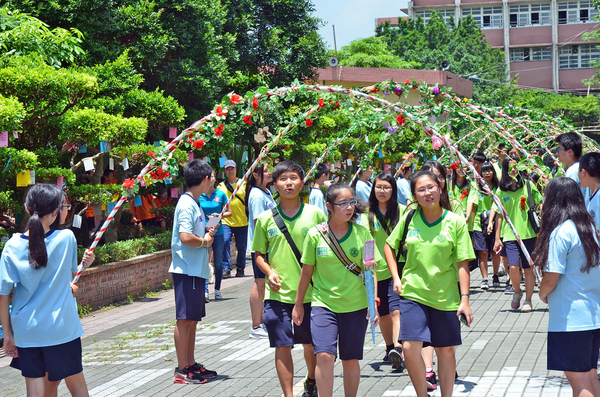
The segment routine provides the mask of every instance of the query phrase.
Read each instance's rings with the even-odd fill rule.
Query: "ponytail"
[[[254,177],[254,173],[260,175],[260,180],[261,184],[264,173],[264,165],[258,165],[255,169],[250,175],[246,184],[245,189],[245,196],[244,200],[245,210],[247,217],[249,214],[249,207],[248,209],[250,190],[251,192],[252,187],[257,186],[258,184],[257,178]]]

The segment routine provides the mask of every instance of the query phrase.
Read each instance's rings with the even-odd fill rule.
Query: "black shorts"
[[[62,344],[53,346],[41,347],[17,348],[19,357],[13,359],[10,365],[12,367],[21,370],[22,376],[29,378],[40,378],[45,377],[47,372],[49,381],[59,381],[82,372],[82,352],[81,339],[77,338],[72,341]]]
[[[310,324],[311,303],[304,303],[304,316],[302,324],[298,326],[292,322],[292,312],[294,304],[285,303],[274,300],[265,300],[263,307],[264,308],[263,321],[267,329],[271,348],[294,346],[294,344],[312,344]]]
[[[473,236],[474,243],[474,247],[475,251],[483,251],[491,254],[495,253],[493,251],[495,240],[494,236],[484,236],[482,232],[478,231],[474,231],[474,238]]]
[[[574,372],[587,372],[593,369],[597,369],[598,363],[600,344],[600,329],[592,330],[569,332],[548,332],[547,347],[547,369],[552,370]]]
[[[438,347],[458,346],[462,344],[461,337],[460,324],[456,311],[441,311],[420,303],[400,297],[400,324],[402,324],[399,337],[399,341],[423,341],[423,347],[429,346]]]
[[[525,256],[520,246],[517,241],[504,241],[504,247],[508,261],[508,266],[522,266],[523,269],[527,269],[531,267]],[[530,239],[522,240],[532,260],[535,260],[535,256],[533,254],[535,247],[537,239],[535,237]]]
[[[183,274],[172,273],[175,295],[176,317],[177,320],[183,319],[193,321],[201,321],[206,314],[205,307],[205,290],[206,280],[202,278]]]
[[[378,280],[377,292],[377,296],[378,296],[380,300],[380,304],[377,309],[380,317],[384,316],[389,315],[391,310],[394,310],[390,306],[390,301],[388,291],[389,293],[389,285],[392,284],[393,289],[393,278],[389,278],[385,280]]]

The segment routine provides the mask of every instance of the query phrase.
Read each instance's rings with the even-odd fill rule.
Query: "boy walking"
[[[309,197],[309,204],[316,206],[322,210],[324,214],[328,213],[325,200],[321,189],[329,178],[330,172],[329,167],[325,164],[321,163],[317,165],[314,185],[311,189]]]
[[[252,247],[255,252],[257,265],[265,274],[268,281],[266,285],[263,318],[269,336],[270,346],[275,348],[275,362],[277,374],[285,397],[293,397],[293,361],[291,351],[295,343],[303,343],[305,360],[308,372],[302,397],[317,397],[315,374],[316,361],[310,328],[310,301],[311,293],[307,293],[304,302],[304,320],[301,326],[292,325],[292,314],[301,272],[300,254],[306,234],[310,228],[327,220],[325,214],[317,207],[300,202],[298,196],[304,184],[304,172],[299,165],[291,161],[285,161],[277,165],[272,175],[274,186],[281,196],[280,205],[270,211],[265,211],[258,217]]]

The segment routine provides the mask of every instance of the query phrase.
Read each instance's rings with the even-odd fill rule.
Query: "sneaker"
[[[402,348],[400,347],[394,347],[394,348],[390,350],[389,355],[388,353],[389,360],[392,364],[392,368],[395,369],[402,369],[403,367],[403,360],[404,362]]]
[[[210,301],[209,297],[209,293],[207,291],[205,294],[205,303],[209,303]]]
[[[243,277],[245,276],[244,271],[244,269],[242,268],[237,268],[236,273],[236,277]]]
[[[266,330],[263,326],[263,324],[257,328],[252,328],[250,333],[249,336],[251,338],[268,338],[268,334]]]
[[[174,371],[174,383],[179,384],[200,384],[207,383],[207,378],[195,372],[188,366],[181,370],[177,368]]]
[[[215,300],[221,300],[223,299],[222,295],[219,290],[215,290]]]
[[[521,292],[519,293],[514,293],[512,298],[511,307],[514,309],[518,309],[520,306],[520,302],[523,295],[523,293]]]
[[[489,284],[487,279],[484,279],[481,284],[480,287],[480,289],[485,290],[489,290]]]
[[[309,381],[308,378],[305,378],[304,383],[304,389],[300,397],[318,397],[318,393],[317,389],[316,380],[313,380]]]
[[[499,267],[498,275],[500,276],[504,276],[506,275],[506,271],[503,265],[501,264]]]
[[[190,367],[190,368],[194,373],[199,374],[205,378],[208,379],[212,379],[216,378],[218,374],[217,373],[216,371],[209,370],[205,368],[202,364],[196,362],[195,364]]]
[[[511,285],[509,285],[504,292],[504,294],[511,295],[515,293],[514,287]]]
[[[526,313],[528,313],[532,311],[532,303],[529,301],[524,301],[524,303],[521,309],[521,312]]]
[[[226,279],[231,277],[231,271],[226,269],[224,270],[223,271],[223,279]]]
[[[437,385],[436,376],[435,372],[431,371],[427,371],[426,374],[427,391],[432,391],[437,390]]]
[[[501,285],[500,286],[499,276],[496,274],[494,274],[492,283],[493,287],[500,287]]]

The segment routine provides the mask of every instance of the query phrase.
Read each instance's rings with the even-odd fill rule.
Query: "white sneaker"
[[[219,290],[215,290],[214,297],[215,295],[215,300],[219,300],[223,299],[223,298]]]
[[[209,303],[210,302],[209,298],[209,294],[207,291],[205,294],[205,303]]]
[[[264,323],[260,323],[262,324],[257,328],[256,329],[252,328],[250,333],[249,336],[251,338],[268,338],[268,334],[264,325]]]

